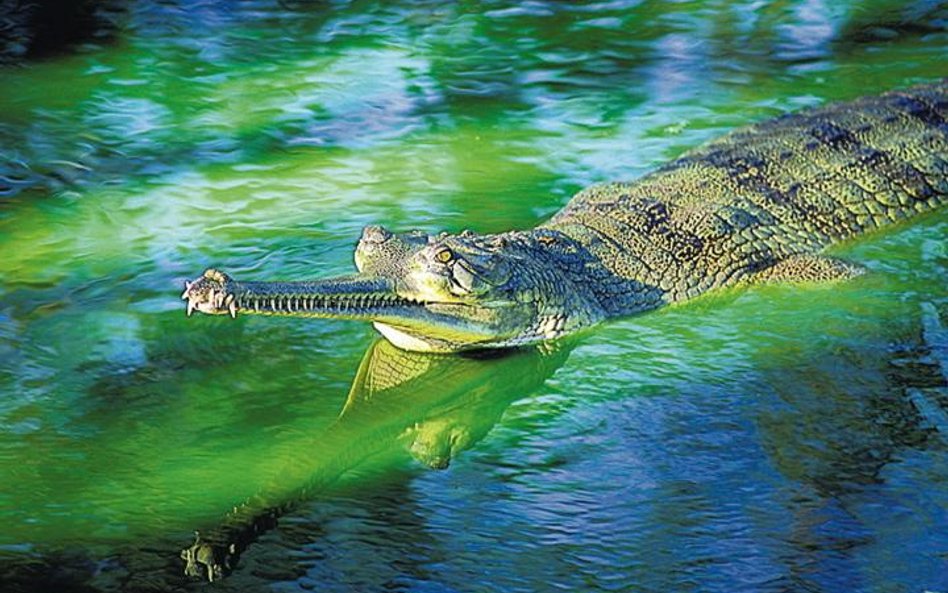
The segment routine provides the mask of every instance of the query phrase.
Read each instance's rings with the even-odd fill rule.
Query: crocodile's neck
[[[583,228],[547,223],[529,231],[511,233],[530,246],[532,254],[554,276],[562,280],[556,288],[575,299],[569,305],[573,310],[585,309],[589,319],[600,319],[643,312],[659,307],[668,300],[666,292],[659,285],[633,275],[623,275],[621,269],[611,265],[610,253],[603,250],[599,238]]]

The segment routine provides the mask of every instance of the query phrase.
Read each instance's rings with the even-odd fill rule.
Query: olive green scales
[[[709,290],[742,282],[834,280],[859,275],[861,267],[819,253],[831,244],[937,208],[948,201],[948,79],[938,82],[787,115],[744,128],[697,148],[634,182],[597,185],[580,192],[553,218],[531,230],[482,235],[469,232],[431,236],[417,230],[398,235],[376,226],[366,228],[354,254],[358,275],[307,282],[241,282],[213,268],[185,287],[188,313],[229,314],[247,313],[370,320],[392,343],[409,350],[450,351],[517,346],[560,337],[610,318],[637,313],[700,295]]]

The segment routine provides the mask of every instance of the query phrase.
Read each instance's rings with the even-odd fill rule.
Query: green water
[[[944,211],[836,249],[873,272],[845,285],[810,288],[771,286],[711,295],[691,303],[601,326],[551,352],[530,351],[490,360],[401,355],[380,343],[369,325],[318,320],[184,318],[181,285],[212,264],[244,279],[303,279],[347,272],[362,225],[488,232],[531,227],[560,208],[574,192],[593,182],[633,178],[707,139],[786,111],[948,76],[946,8],[937,2],[421,2],[141,2],[126,2],[98,25],[110,33],[0,67],[0,550],[1,590],[174,590],[191,588],[177,553],[201,531],[286,504],[281,521],[246,548],[221,590],[588,591],[943,591],[948,589],[948,414],[945,369],[948,358],[948,216]]]

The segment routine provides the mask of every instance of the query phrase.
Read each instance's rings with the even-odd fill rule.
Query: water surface
[[[179,590],[195,588],[177,555],[199,529],[206,534],[280,506],[280,520],[251,541],[220,590],[578,591],[948,591],[948,413],[945,371],[948,360],[948,217],[942,212],[835,249],[873,272],[845,285],[809,288],[772,286],[725,292],[647,315],[606,324],[555,349],[488,359],[403,355],[389,349],[365,324],[313,320],[185,318],[179,295],[184,281],[212,264],[246,279],[300,279],[348,272],[361,226],[490,232],[535,226],[590,182],[634,178],[689,148],[739,126],[787,111],[946,77],[946,8],[939,2],[460,2],[137,2],[97,7],[67,44],[6,45],[0,76],[0,544],[1,589]]]

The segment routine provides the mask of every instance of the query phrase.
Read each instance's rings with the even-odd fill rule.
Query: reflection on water
[[[212,546],[234,541],[239,563],[215,588],[242,592],[275,589],[441,591],[639,590],[644,591],[945,591],[945,432],[946,212],[849,244],[836,253],[870,268],[871,275],[833,288],[765,287],[727,293],[595,329],[567,355],[529,352],[486,362],[385,353],[368,325],[330,321],[184,319],[176,297],[193,270],[215,265],[245,276],[294,279],[346,273],[361,226],[490,232],[534,226],[590,182],[632,178],[706,139],[793,109],[946,77],[946,3],[938,1],[830,1],[392,2],[162,1],[0,2],[0,477],[0,590],[173,590],[190,587],[179,552],[199,530]],[[57,28],[40,29],[34,16],[59,3],[83,14],[42,53],[31,45]]]
[[[444,469],[458,453],[473,446],[489,432],[513,400],[529,396],[565,362],[571,348],[566,343],[485,356],[436,355],[401,351],[384,340],[374,342],[365,353],[338,418],[325,426],[316,426],[302,434],[267,451],[272,463],[266,468],[270,479],[220,519],[196,525],[197,541],[181,552],[185,575],[216,581],[236,568],[240,555],[264,533],[277,526],[279,517],[295,510],[365,463],[394,467],[406,452],[426,467]],[[5,569],[9,582],[31,581],[35,587],[87,581],[103,586],[120,579],[129,587],[148,586],[174,587],[182,570],[170,571],[168,559],[173,553],[152,542],[136,547],[125,546],[100,569],[101,574],[88,574],[82,565],[92,561],[79,554],[74,557],[51,555],[42,561],[13,563]],[[217,452],[205,451],[210,464]]]
[[[633,342],[634,330],[662,329],[670,342],[683,339],[696,323],[713,336],[748,310],[694,321],[694,311],[621,330],[609,328],[603,339],[579,345],[538,395],[514,402],[490,436],[456,461],[448,472],[428,472],[407,482],[376,480],[372,488],[355,488],[322,498],[243,558],[232,587],[249,590],[266,582],[253,571],[266,570],[268,577],[332,591],[422,588],[428,582],[452,590],[648,590],[704,590],[848,590],[855,583],[942,582],[942,559],[926,551],[939,542],[942,491],[936,487],[948,450],[931,417],[918,412],[911,390],[929,388],[931,398],[944,398],[946,382],[934,362],[945,359],[944,332],[919,336],[918,308],[899,308],[891,331],[879,333],[868,319],[860,322],[857,302],[854,311],[836,311],[844,318],[823,325],[836,337],[796,349],[809,326],[760,342],[752,336],[735,346],[715,344],[675,357],[631,346],[632,354],[603,347],[605,341]],[[675,363],[695,370],[688,378],[670,371]],[[713,370],[736,358],[726,377]],[[279,560],[289,549],[298,555],[291,564]],[[756,351],[740,352],[749,343]]]
[[[216,581],[235,567],[240,554],[265,531],[276,526],[278,516],[298,507],[301,502],[370,458],[389,452],[395,446],[404,447],[417,460],[430,468],[445,469],[454,456],[478,442],[490,431],[513,400],[532,394],[566,360],[570,348],[563,343],[505,353],[492,353],[490,357],[438,355],[401,351],[382,339],[370,346],[360,365],[339,418],[329,426],[293,443],[294,452],[282,457],[292,462],[274,469],[278,478],[228,514],[221,524],[208,531],[200,531],[193,545],[181,552],[187,575]],[[334,452],[329,458],[311,457],[306,451],[324,449]]]

